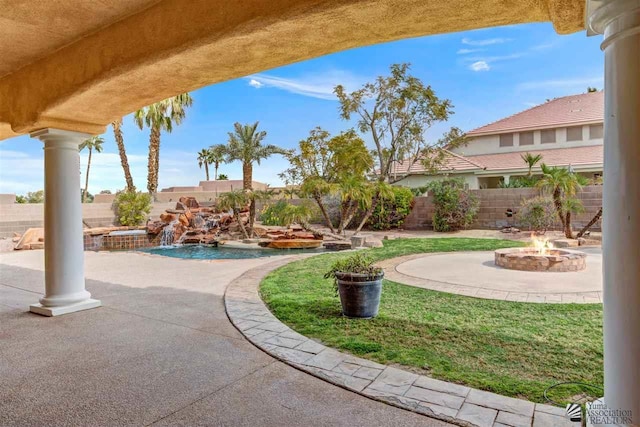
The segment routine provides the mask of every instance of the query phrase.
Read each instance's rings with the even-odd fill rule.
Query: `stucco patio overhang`
[[[507,2],[500,0],[465,0],[441,1],[407,0],[255,0],[238,2],[121,0],[106,3],[68,0],[25,4],[6,1],[0,9],[0,51],[4,53],[0,69],[0,139],[47,127],[100,134],[108,123],[143,106],[179,93],[290,63],[350,48],[404,38],[510,24],[551,21],[559,33],[570,33],[584,29],[584,1],[522,0]]]
[[[605,403],[613,409],[630,410],[635,418],[631,425],[640,425],[640,266],[637,257],[640,234],[640,78],[640,0],[498,0],[257,0],[214,2],[206,0],[142,0],[17,2],[1,0],[0,11],[0,140],[27,132],[45,142],[45,225],[47,236],[45,243],[45,297],[32,310],[52,315],[99,306],[84,288],[84,277],[77,145],[87,135],[102,133],[108,123],[143,106],[173,95],[274,67],[354,47],[417,36],[531,22],[552,22],[560,35],[588,28],[590,34],[604,34],[605,72],[605,134],[603,247],[604,289]]]

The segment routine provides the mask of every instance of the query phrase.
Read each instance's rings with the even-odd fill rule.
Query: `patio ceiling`
[[[83,0],[53,0],[45,2],[20,2],[0,0],[0,50],[3,54],[0,73],[0,139],[47,127],[101,134],[109,122],[148,104],[175,94],[279,66],[350,48],[411,37],[511,24],[551,21],[559,34],[570,33],[584,29],[584,0],[450,0],[249,0],[245,1],[177,0],[105,0],[88,2]]]

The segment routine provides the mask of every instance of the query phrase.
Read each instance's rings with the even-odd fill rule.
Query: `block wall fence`
[[[514,226],[520,228],[516,217],[508,218],[505,212],[510,209],[517,213],[523,200],[529,199],[540,195],[539,190],[532,188],[515,188],[513,189],[492,189],[470,190],[480,201],[479,213],[471,228],[484,229],[500,229],[506,226]],[[571,217],[574,230],[579,229],[588,223],[602,206],[602,186],[585,186],[577,196],[583,203],[586,212]],[[431,196],[416,197],[414,207],[411,213],[405,220],[404,229],[422,229],[431,228],[434,209],[433,201]],[[592,231],[600,231],[600,221],[592,227]],[[559,220],[555,227],[560,228]]]
[[[522,200],[538,196],[539,190],[530,188],[521,189],[485,189],[472,191],[480,200],[479,214],[471,228],[488,229],[498,229],[509,225],[518,226],[516,218],[507,218],[505,212],[509,209],[518,212]],[[15,233],[24,233],[28,228],[43,227],[44,204],[30,204],[0,203],[0,237],[10,237]],[[602,205],[602,186],[585,186],[578,195],[585,208],[585,212],[573,217],[574,229],[578,229],[586,224],[595,214]],[[434,210],[433,200],[430,196],[415,198],[415,204],[411,214],[405,219],[404,228],[409,229],[431,229]],[[91,203],[83,205],[83,220],[86,227],[102,227],[115,225],[115,217],[111,207],[111,203]],[[152,205],[151,218],[156,218],[167,209],[175,208],[175,201],[170,202],[156,202]],[[599,221],[591,230],[599,231],[601,225]],[[258,213],[262,208],[264,202],[259,202],[257,206]],[[301,202],[298,198],[290,202],[297,204]]]

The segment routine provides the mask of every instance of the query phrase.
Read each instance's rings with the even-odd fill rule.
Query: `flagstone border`
[[[380,364],[340,352],[297,333],[281,322],[271,313],[259,296],[259,284],[270,271],[304,257],[284,257],[276,261],[247,271],[230,284],[225,293],[225,307],[230,321],[250,342],[270,355],[298,369],[341,387],[375,400],[444,421],[463,426],[494,427],[532,427],[558,426],[577,427],[580,423],[573,423],[566,417],[564,409],[500,395],[419,375],[398,368]]]

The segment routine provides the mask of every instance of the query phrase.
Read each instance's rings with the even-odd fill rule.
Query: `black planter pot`
[[[375,317],[378,313],[382,288],[382,281],[384,274],[382,273],[373,277],[365,274],[347,273],[341,273],[339,272],[335,274],[338,284],[338,288],[342,309],[343,315],[354,318],[370,318]]]

